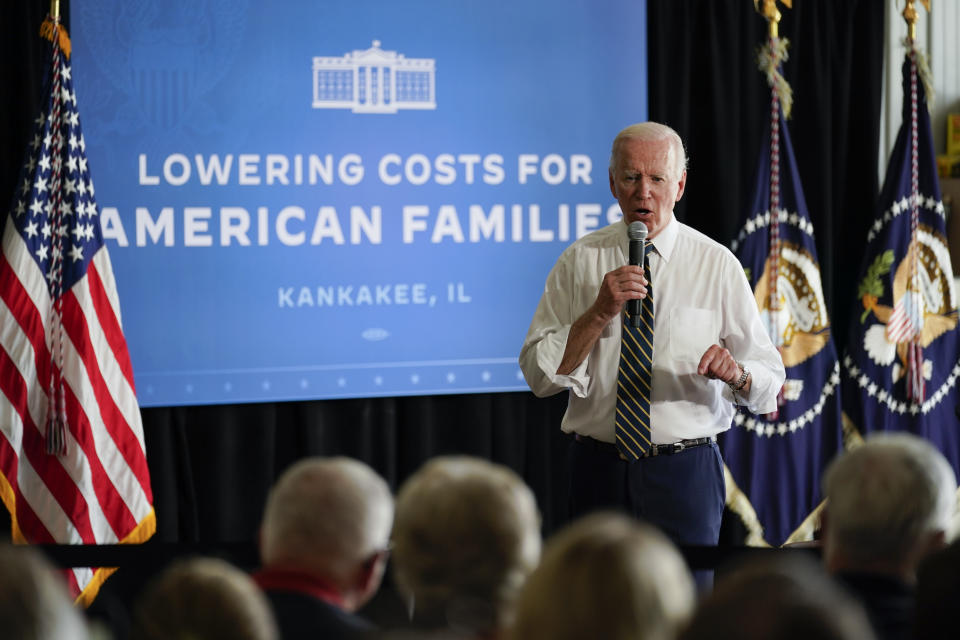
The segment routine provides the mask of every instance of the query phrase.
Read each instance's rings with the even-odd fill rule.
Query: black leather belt
[[[672,455],[688,449],[709,444],[715,441],[715,437],[701,437],[703,438],[687,439],[678,442],[666,444],[653,444],[644,457],[649,457],[665,455]],[[575,439],[579,442],[590,445],[598,449],[609,449],[613,454],[617,455],[624,460],[628,459],[617,449],[615,444],[603,442],[587,436],[583,436],[579,434],[574,434]]]
[[[700,438],[682,440],[678,442],[667,444],[653,444],[647,454],[647,457],[662,455],[670,455],[681,452],[687,449],[709,444],[715,440],[711,437],[704,437]]]

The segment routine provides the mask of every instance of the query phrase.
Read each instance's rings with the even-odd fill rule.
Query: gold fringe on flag
[[[807,517],[800,525],[787,539],[782,546],[813,541],[817,530],[821,528],[822,520],[821,515],[827,501],[823,500]]]
[[[68,60],[71,52],[71,43],[66,29],[61,25],[55,26],[55,19],[48,15],[42,24],[40,30],[40,35],[53,43],[54,33],[58,33],[59,47]]]
[[[739,517],[747,531],[746,544],[752,547],[770,547],[763,537],[763,528],[749,499],[738,487],[729,468],[724,463],[724,471],[726,490],[726,506]]]
[[[788,51],[789,41],[784,38],[771,38],[760,50],[758,54],[758,67],[766,76],[768,85],[777,95],[782,106],[784,116],[789,119],[792,107],[792,89],[780,71],[781,64],[788,59]]]

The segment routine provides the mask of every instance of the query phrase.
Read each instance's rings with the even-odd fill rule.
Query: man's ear
[[[357,575],[357,580],[356,587],[364,601],[370,598],[379,589],[385,569],[389,552],[385,550],[375,552],[367,561],[366,559]]]

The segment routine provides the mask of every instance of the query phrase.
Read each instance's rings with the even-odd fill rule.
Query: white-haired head
[[[878,433],[868,438],[862,446],[840,455],[830,465],[825,473],[824,490],[828,501],[824,553],[829,568],[841,563],[848,568],[888,565],[903,568],[908,575],[912,573],[921,553],[934,541],[943,542],[949,534],[956,501],[957,484],[954,472],[945,457],[926,440],[907,433]]]
[[[339,585],[352,579],[358,567],[388,547],[394,511],[393,498],[386,481],[363,462],[344,457],[327,458],[313,457],[297,462],[284,472],[272,489],[268,497],[261,527],[261,560],[266,567],[292,568],[314,572]]]
[[[621,130],[614,139],[612,146],[609,167],[611,174],[615,174],[618,167],[620,150],[625,140],[639,140],[647,142],[657,142],[666,140],[670,143],[674,172],[672,177],[677,178],[687,169],[687,157],[682,140],[677,132],[669,126],[655,122],[648,121],[630,125]]]

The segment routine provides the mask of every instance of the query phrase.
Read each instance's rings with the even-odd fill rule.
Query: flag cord
[[[50,202],[52,251],[49,284],[52,299],[50,324],[53,343],[50,348],[51,364],[46,442],[47,454],[62,455],[66,454],[66,438],[67,422],[63,376],[65,331],[62,319],[63,295],[63,236],[65,232],[62,199],[62,101],[61,53],[58,36],[59,22],[53,21],[52,88],[52,102],[49,126],[53,155],[51,166]]]
[[[780,243],[779,224],[780,194],[780,181],[779,168],[780,162],[779,125],[780,102],[777,90],[771,88],[770,130],[771,134],[770,145],[771,168],[770,173],[770,259],[771,263],[770,286],[770,298],[769,305],[774,343],[778,343],[779,328],[777,325],[779,306],[777,287],[777,278],[779,271]],[[771,39],[771,48],[775,45]]]
[[[920,285],[919,266],[919,258],[920,248],[918,234],[919,200],[918,129],[918,71],[916,49],[911,41],[910,52],[911,132],[911,182],[910,251],[908,251],[911,295],[910,300],[910,312],[914,326],[922,328],[923,317],[922,290]],[[917,330],[913,335],[908,346],[908,374],[907,387],[908,395],[914,402],[922,403],[924,395],[924,378],[923,373],[922,330]]]
[[[769,55],[765,58],[762,54],[760,59],[761,67],[768,62],[777,65],[774,74],[767,70],[768,83],[771,89],[770,132],[770,240],[769,257],[770,265],[769,288],[769,308],[771,340],[778,350],[782,352],[780,320],[780,306],[778,290],[778,282],[781,250],[780,227],[780,136],[781,96],[783,96],[783,108],[787,109],[791,101],[789,86],[783,78],[779,68],[781,63],[787,56],[787,42],[771,36],[768,47]],[[779,416],[779,408],[785,403],[784,392],[782,386],[777,397],[777,409],[767,414],[768,419],[775,421]]]

